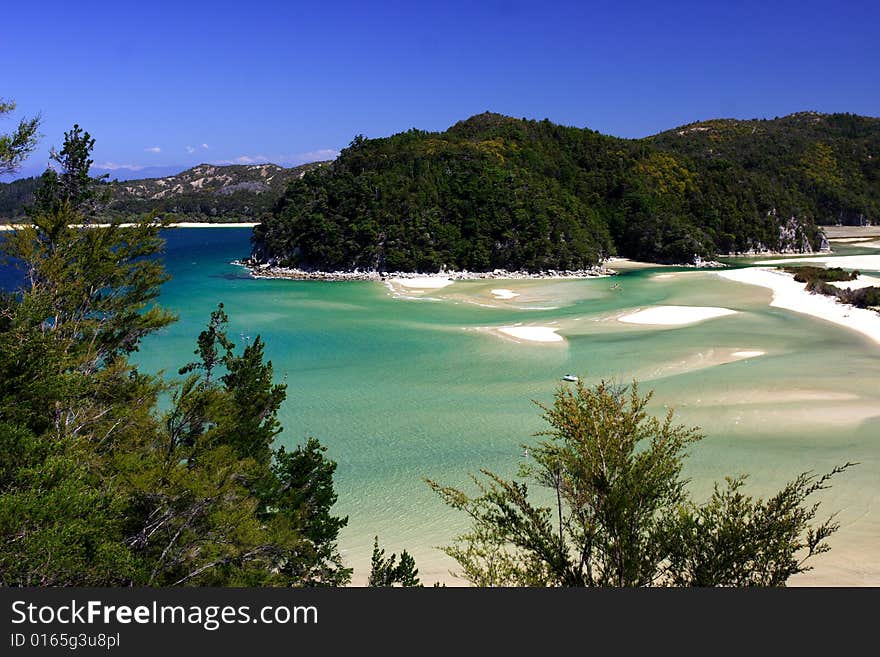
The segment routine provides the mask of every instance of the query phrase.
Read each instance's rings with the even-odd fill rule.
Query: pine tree
[[[413,557],[405,550],[400,554],[399,561],[397,555],[392,553],[389,557],[385,558],[385,550],[379,547],[378,535],[374,539],[374,544],[371,559],[371,570],[367,586],[374,587],[391,587],[396,584],[402,587],[421,587],[422,585],[418,577],[418,571]]]

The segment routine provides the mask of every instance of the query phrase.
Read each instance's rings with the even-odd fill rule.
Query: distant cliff
[[[281,265],[322,270],[436,271],[442,268],[482,271],[498,268],[513,270],[580,269],[613,254],[661,262],[686,262],[719,254],[769,250],[797,252],[821,249],[826,244],[818,223],[876,222],[880,216],[880,119],[843,114],[802,113],[774,120],[718,120],[692,124],[640,140],[619,139],[588,130],[485,113],[458,123],[440,134],[413,130],[382,139],[356,138],[334,163],[294,180],[254,236],[254,260]]]
[[[155,178],[108,182],[110,198],[105,211],[109,218],[127,219],[155,212],[161,215],[196,221],[228,221],[258,218],[272,207],[292,180],[300,179],[306,172],[327,164],[320,162],[287,168],[272,164],[222,166],[202,164],[175,175]],[[0,185],[0,219],[22,219],[25,215],[25,206],[31,203],[38,178],[28,178]]]

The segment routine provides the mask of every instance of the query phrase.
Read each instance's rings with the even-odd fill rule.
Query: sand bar
[[[489,291],[496,299],[503,300],[509,300],[514,298],[520,296],[519,293],[514,292],[508,289],[493,289]]]
[[[794,276],[779,270],[762,268],[746,268],[715,272],[720,276],[729,280],[772,289],[773,297],[770,305],[819,318],[859,332],[880,344],[880,314],[871,310],[858,308],[837,302],[835,298],[819,294],[812,294],[806,291],[804,284],[794,281]]]
[[[537,342],[564,342],[564,338],[555,332],[560,329],[555,327],[539,326],[509,326],[505,327],[498,327],[498,331],[508,336],[523,340]]]
[[[644,381],[677,376],[732,363],[747,361],[765,355],[766,351],[755,349],[747,349],[732,347],[715,347],[691,353],[682,354],[672,360],[666,362],[650,365],[640,368],[632,374],[633,378]]]
[[[669,326],[689,324],[719,317],[735,314],[736,311],[724,308],[712,307],[668,306],[657,306],[618,317],[621,322],[636,324],[661,325]]]
[[[755,350],[745,350],[741,351],[734,351],[731,355],[734,357],[744,359],[757,357],[765,355],[766,353],[765,351]]]

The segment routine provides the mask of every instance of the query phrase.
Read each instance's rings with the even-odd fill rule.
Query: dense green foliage
[[[806,503],[809,497],[827,487],[828,478],[846,468],[850,463],[821,478],[804,473],[767,500],[750,498],[741,492],[745,478],[730,479],[701,506],[690,499],[682,473],[687,448],[702,437],[697,429],[674,424],[672,410],[661,420],[645,412],[651,395],[640,396],[636,383],[629,387],[602,382],[589,389],[582,383],[558,390],[552,407],[542,407],[550,429],[541,434],[548,438],[529,449],[532,460],[521,469],[523,481],[507,480],[485,469],[485,480],[474,477],[479,493],[475,498],[459,489],[428,482],[448,505],[471,516],[472,529],[444,550],[458,562],[466,579],[480,586],[704,586],[783,585],[793,575],[810,569],[804,561],[829,549],[825,540],[838,529],[832,518],[812,527],[819,505]],[[544,490],[554,502],[550,507],[536,504],[529,490],[529,482]]]
[[[486,113],[461,122],[441,134],[414,130],[381,139],[356,138],[333,164],[293,181],[271,215],[254,232],[254,257],[259,261],[319,270],[356,269],[437,271],[441,268],[479,270],[498,268],[538,270],[584,268],[611,254],[664,262],[690,262],[697,256],[754,250],[807,251],[824,246],[815,222],[880,218],[880,157],[880,120],[846,115],[796,115],[775,121],[717,121],[694,125],[642,140],[616,139],[592,131]]]
[[[338,532],[348,521],[329,512],[336,499],[332,482],[335,464],[324,456],[324,448],[313,439],[289,452],[273,442],[281,428],[276,417],[287,388],[275,382],[259,336],[239,351],[225,334],[226,316],[221,303],[197,341],[195,361],[179,368],[182,379],[167,380],[140,372],[129,359],[144,338],[175,319],[155,303],[165,275],[159,255],[163,244],[156,223],[142,223],[132,227],[80,228],[100,186],[88,176],[92,140],[76,128],[68,134],[59,157],[62,171],[47,177],[38,192],[31,225],[12,232],[2,241],[3,254],[24,271],[22,289],[0,296],[0,585],[264,585],[337,585],[349,582],[351,571],[343,566],[336,544]],[[160,408],[160,394],[171,400]]]
[[[728,173],[737,184],[764,190],[764,194],[783,192],[779,197],[779,212],[814,218],[819,224],[839,224],[860,225],[867,222],[876,224],[880,219],[880,119],[849,114],[821,114],[813,112],[802,112],[773,120],[719,120],[696,123],[663,133],[649,139],[652,144],[666,151],[698,160],[711,169]]]
[[[794,280],[799,282],[806,283],[806,291],[835,297],[842,303],[849,304],[861,308],[872,308],[880,311],[880,287],[873,286],[854,289],[850,289],[829,284],[833,282],[842,282],[855,280],[861,275],[859,271],[847,271],[840,268],[828,268],[809,266],[789,266],[780,268],[789,273],[794,274]]]
[[[851,290],[847,289],[838,291],[837,295],[840,301],[861,308],[866,308],[873,309],[880,313],[880,287],[874,286]]]
[[[831,282],[848,281],[857,279],[859,275],[859,271],[851,272],[847,271],[839,267],[821,267],[815,266],[801,265],[799,266],[793,266],[779,267],[783,270],[794,275],[794,280],[803,283],[809,283],[815,281]]]
[[[34,195],[40,184],[40,177],[20,178],[10,183],[0,183],[0,218],[7,221],[22,221],[27,217],[26,208],[34,203]]]
[[[247,220],[254,221],[270,210],[283,192],[288,182],[324,163],[311,163],[291,168],[286,168],[271,164],[263,165],[237,165],[219,166],[203,164],[172,176],[108,182],[102,185],[103,202],[101,216],[103,221],[122,221],[157,215],[169,220],[227,222]],[[35,203],[35,193],[39,185],[45,187],[45,176],[51,176],[51,170],[41,178],[24,178],[8,183],[0,183],[0,218],[23,221],[27,215],[27,208]]]
[[[15,130],[8,134],[0,133],[0,175],[15,172],[21,163],[35,148],[38,140],[39,116],[28,119],[21,119]],[[5,101],[0,97],[0,119],[11,113],[16,109],[16,104],[11,101]]]

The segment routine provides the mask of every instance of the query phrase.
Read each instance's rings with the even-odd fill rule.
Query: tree
[[[460,564],[464,578],[478,585],[577,586],[642,586],[783,585],[790,576],[811,569],[806,560],[829,549],[825,540],[838,529],[832,519],[811,527],[819,505],[803,506],[809,497],[826,487],[829,478],[853,464],[847,464],[820,478],[805,473],[766,501],[742,495],[743,478],[732,479],[701,506],[690,500],[682,470],[687,448],[703,437],[698,430],[673,423],[673,410],[662,421],[645,411],[652,395],[641,395],[635,382],[627,388],[603,381],[590,389],[580,382],[574,387],[557,390],[552,407],[540,406],[550,429],[538,434],[548,438],[529,449],[533,461],[523,466],[519,476],[526,481],[509,480],[483,469],[484,479],[473,478],[480,492],[475,498],[456,488],[428,482],[447,504],[471,516],[471,530],[444,550]],[[539,486],[555,503],[549,506],[537,505],[529,491],[529,483]]]
[[[336,543],[338,533],[348,519],[331,516],[330,509],[336,500],[332,478],[337,465],[324,456],[325,449],[315,438],[289,452],[282,447],[273,450],[272,441],[281,429],[276,416],[286,395],[286,385],[273,383],[272,362],[264,362],[263,343],[259,336],[239,354],[225,331],[228,318],[221,303],[196,341],[199,360],[181,367],[180,373],[188,376],[174,393],[172,405],[165,417],[165,447],[153,454],[153,470],[137,485],[141,520],[132,539],[146,562],[153,563],[148,584],[340,585],[348,582],[352,571],[344,567]]]
[[[399,563],[397,555],[392,553],[389,558],[385,558],[385,550],[379,547],[378,535],[374,539],[374,545],[371,560],[371,570],[367,586],[374,587],[391,587],[398,583],[401,587],[421,587],[417,569],[413,557],[405,550],[400,554]]]
[[[276,383],[260,337],[239,352],[225,333],[226,314],[221,303],[197,339],[197,361],[180,368],[183,380],[171,381],[140,372],[129,359],[143,338],[169,324],[175,318],[155,303],[165,274],[161,260],[160,224],[149,222],[130,227],[79,226],[97,196],[87,174],[93,140],[77,127],[66,135],[62,174],[47,174],[32,215],[33,225],[19,227],[0,243],[3,253],[22,269],[24,284],[13,293],[0,294],[0,585],[224,585],[277,586],[344,584],[350,579],[335,542],[347,519],[332,516],[334,463],[315,439],[290,452],[272,445],[281,428],[277,417],[287,386]],[[171,402],[160,410],[159,398],[164,392]]]
[[[15,131],[10,134],[0,134],[0,175],[11,173],[15,172],[23,161],[35,149],[39,137],[38,130],[41,120],[39,116],[29,119],[21,119]],[[0,118],[15,111],[16,105],[13,101],[5,101],[0,97]]]
[[[40,189],[44,210],[32,215],[33,224],[21,226],[3,239],[2,254],[22,271],[25,285],[17,294],[3,298],[6,326],[0,342],[5,342],[10,369],[0,383],[0,392],[17,401],[6,405],[7,411],[17,417],[32,410],[38,416],[42,410],[30,405],[47,403],[42,397],[48,394],[54,408],[51,420],[56,426],[62,422],[79,434],[88,428],[87,417],[105,418],[107,406],[123,400],[114,398],[122,389],[144,380],[134,376],[124,357],[136,350],[142,338],[170,324],[175,317],[154,303],[167,276],[157,255],[163,246],[158,225],[145,223],[129,227],[113,227],[97,230],[75,228],[81,217],[59,187],[51,185]],[[66,139],[65,147],[74,148]]]
[[[63,205],[67,204],[85,220],[92,218],[109,199],[109,189],[102,183],[110,174],[94,177],[89,174],[92,163],[91,154],[95,141],[88,132],[83,131],[76,123],[71,130],[65,133],[64,143],[60,152],[52,148],[51,157],[60,171],[48,167],[41,177],[40,184],[35,192],[35,202],[29,213],[36,215],[57,214]]]
[[[830,478],[844,470],[849,464],[820,476],[804,472],[767,500],[750,498],[741,491],[746,477],[727,478],[725,487],[716,486],[708,502],[700,506],[688,502],[683,509],[674,528],[667,571],[672,585],[697,586],[783,586],[790,577],[810,569],[804,561],[830,549],[825,540],[839,528],[832,516],[816,526],[808,526],[818,512],[818,502],[805,507],[804,502],[813,494],[827,488]]]
[[[349,518],[333,516],[330,512],[338,497],[333,487],[333,477],[337,464],[325,456],[326,449],[317,439],[309,438],[304,445],[297,446],[291,453],[281,447],[276,450],[272,467],[272,475],[262,495],[267,514],[283,517],[297,530],[301,540],[288,554],[282,571],[294,581],[309,585],[343,585],[350,581],[352,570],[343,566],[337,543],[339,531],[347,525]]]
[[[93,466],[95,456],[89,447],[73,440],[59,439],[50,434],[39,435],[19,424],[0,422],[0,586],[109,586],[128,580],[134,576],[135,565],[130,553],[119,539],[125,499],[115,489],[112,481],[96,476]]]
[[[140,374],[126,359],[144,336],[168,324],[174,317],[152,304],[166,275],[155,257],[162,245],[157,226],[142,225],[131,228],[75,229],[80,217],[68,202],[57,202],[52,211],[35,215],[33,225],[21,227],[2,240],[2,253],[24,271],[22,288],[0,297],[0,431],[4,448],[0,452],[0,570],[5,585],[104,585],[137,581],[139,563],[122,539],[130,497],[117,463],[122,459],[136,461],[158,428],[153,411],[161,385],[155,378]]]

